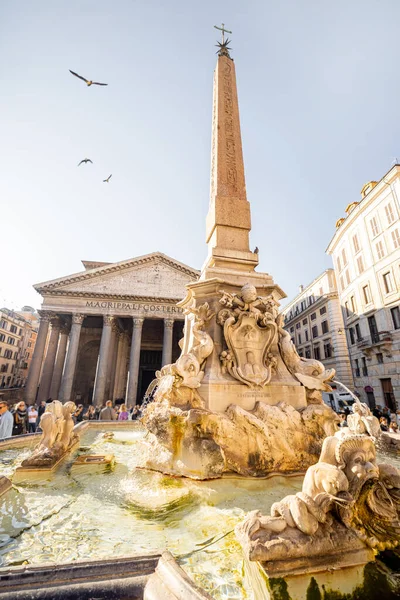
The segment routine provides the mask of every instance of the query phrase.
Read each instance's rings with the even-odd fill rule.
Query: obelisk
[[[234,62],[229,53],[229,39],[219,44],[218,60],[214,74],[212,132],[210,202],[206,225],[206,239],[208,246],[208,255],[202,270],[201,279],[224,276],[229,272],[231,276],[235,273],[243,275],[253,273],[258,263],[258,254],[251,252],[249,245],[249,233],[251,229],[250,205],[247,199],[245,180],[235,68]]]

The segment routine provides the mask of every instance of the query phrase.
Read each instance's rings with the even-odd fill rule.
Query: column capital
[[[173,328],[174,322],[175,322],[174,319],[169,318],[165,318],[164,321],[164,327],[169,328]]]
[[[52,318],[51,319],[50,323],[52,331],[53,330],[60,330],[63,324],[61,319],[57,316],[56,316]]]
[[[86,315],[77,313],[73,313],[75,314],[72,314],[72,323],[81,325]]]
[[[55,313],[51,311],[39,310],[38,312],[40,316],[40,321],[49,322],[56,317],[56,314]]]
[[[119,335],[120,331],[120,329],[116,319],[114,317],[111,324],[112,328],[112,331],[118,335]]]
[[[144,320],[144,318],[141,318],[133,317],[133,327],[136,329],[142,328]]]
[[[103,325],[106,326],[112,326],[115,321],[115,318],[111,315],[103,315]]]
[[[70,327],[67,323],[63,323],[62,325],[61,323],[60,332],[62,334],[66,334],[67,336],[70,332]]]

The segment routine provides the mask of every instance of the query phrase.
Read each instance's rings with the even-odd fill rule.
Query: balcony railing
[[[369,349],[373,347],[392,343],[392,333],[388,331],[382,331],[375,333],[365,337],[357,338],[356,343],[357,341],[357,347],[362,350]]]

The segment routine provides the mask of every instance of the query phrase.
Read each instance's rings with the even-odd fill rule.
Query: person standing
[[[115,411],[112,406],[112,402],[110,400],[106,402],[106,407],[102,409],[100,413],[99,420],[117,420],[117,416]]]
[[[89,405],[87,412],[83,415],[83,419],[86,420],[94,420],[97,418],[96,415],[95,408],[93,405]]]
[[[38,413],[38,412],[35,405],[31,405],[28,409],[28,422],[29,430],[28,428],[29,433],[35,433],[37,425]]]
[[[125,404],[121,404],[120,409],[118,416],[118,420],[121,421],[125,421],[129,419],[129,413]]]
[[[12,435],[14,421],[13,416],[9,410],[8,403],[5,401],[0,400],[0,439],[2,439],[13,436]]]
[[[28,420],[28,414],[25,403],[24,401],[20,401],[16,406],[15,410],[13,414],[14,418],[14,422],[12,435],[22,435],[27,433],[29,425]]]

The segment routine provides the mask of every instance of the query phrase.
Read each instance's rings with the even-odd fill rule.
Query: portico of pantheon
[[[25,400],[29,404],[50,398],[65,401],[71,400],[85,404],[101,405],[108,400],[124,399],[129,406],[140,404],[148,386],[161,366],[175,361],[180,353],[178,342],[182,337],[184,319],[183,310],[175,305],[185,296],[185,285],[196,281],[200,275],[198,271],[161,253],[157,252],[120,262],[112,263],[82,261],[85,271],[34,285],[43,298],[38,336],[25,390]]]

